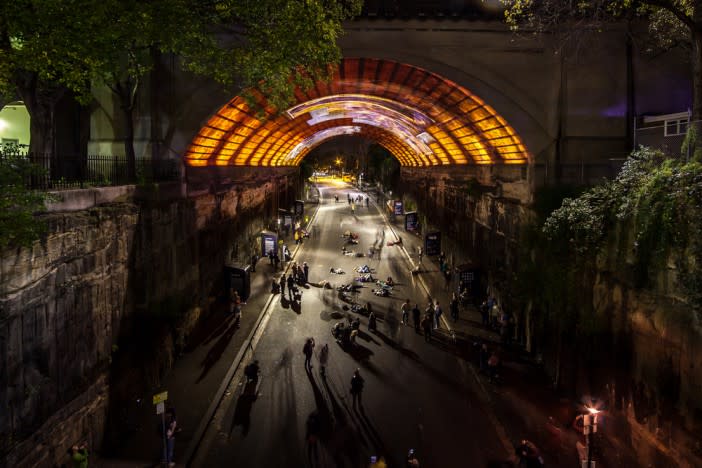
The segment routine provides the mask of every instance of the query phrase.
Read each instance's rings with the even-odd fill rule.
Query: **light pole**
[[[595,408],[589,407],[587,409],[588,412],[583,415],[583,432],[586,437],[587,447],[587,458],[585,468],[594,468],[595,464],[592,459],[593,451],[592,447],[594,440],[593,434],[597,432],[598,414],[600,411]]]

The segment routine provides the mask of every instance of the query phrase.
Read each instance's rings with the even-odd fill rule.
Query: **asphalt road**
[[[400,325],[400,305],[408,297],[424,311],[427,295],[410,273],[410,264],[406,255],[400,248],[385,245],[394,237],[375,206],[365,207],[365,201],[353,211],[347,201],[347,193],[356,193],[352,188],[337,186],[321,187],[322,201],[315,223],[315,235],[302,246],[294,259],[300,264],[305,260],[310,266],[310,283],[328,281],[335,286],[352,281],[356,275],[353,268],[366,264],[373,268],[375,277],[384,279],[390,275],[398,284],[388,298],[373,296],[370,283],[356,296],[359,303],[371,302],[373,309],[381,316],[376,333],[368,332],[367,317],[361,316],[361,331],[356,349],[343,349],[330,334],[332,325],[348,316],[335,290],[312,286],[305,288],[299,313],[278,297],[274,302],[265,330],[254,351],[262,369],[258,398],[242,396],[242,377],[236,376],[197,453],[193,465],[205,467],[368,467],[371,455],[384,455],[390,467],[404,467],[405,456],[411,447],[417,451],[422,467],[481,467],[510,457],[491,421],[495,420],[481,402],[480,389],[467,362],[453,354],[448,340],[429,344],[410,327]],[[347,248],[367,253],[369,246],[382,247],[380,260],[347,256],[341,253],[343,231],[359,233],[359,244]],[[365,380],[362,408],[354,408],[349,390],[352,374],[358,367]],[[310,373],[305,370],[302,350],[306,337],[314,337],[316,344],[314,366]],[[306,436],[307,420],[314,412],[321,430],[316,449],[309,445]],[[331,346],[327,377],[323,379],[319,372],[318,353],[324,342]],[[330,268],[341,268],[346,274],[330,273]]]

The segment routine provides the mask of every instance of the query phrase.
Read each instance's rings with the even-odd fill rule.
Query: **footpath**
[[[195,449],[204,430],[231,378],[239,366],[247,346],[271,299],[271,284],[291,263],[284,262],[276,269],[267,258],[260,258],[251,274],[251,291],[249,299],[243,304],[240,323],[236,324],[233,317],[228,312],[228,305],[214,297],[189,337],[184,351],[175,361],[173,367],[165,377],[160,388],[152,389],[148,394],[135,396],[133,407],[124,410],[133,420],[131,433],[125,434],[116,450],[118,458],[91,459],[91,466],[103,468],[142,468],[162,466],[162,442],[160,430],[161,419],[156,414],[156,407],[152,404],[152,396],[163,391],[169,391],[166,407],[175,409],[179,428],[176,439],[175,458],[177,468],[186,466],[185,459]],[[297,249],[291,233],[289,237],[281,237],[287,244],[294,260]],[[311,220],[316,216],[318,205],[306,204]]]
[[[400,237],[412,269],[419,267],[417,277],[431,298],[440,302],[443,311],[440,329],[433,332],[434,345],[441,346],[471,363],[467,372],[473,376],[482,391],[483,402],[490,407],[498,433],[504,446],[513,452],[523,438],[531,441],[541,450],[546,466],[571,467],[580,466],[579,460],[584,453],[582,448],[579,456],[576,443],[584,447],[585,436],[573,426],[574,419],[585,411],[580,403],[558,395],[553,389],[546,374],[517,343],[509,346],[502,345],[498,331],[482,325],[480,311],[474,306],[461,307],[458,320],[454,321],[450,316],[449,305],[452,294],[459,287],[456,272],[448,285],[440,269],[438,258],[424,256],[420,265],[418,252],[423,238],[404,230],[404,225],[389,220],[396,240]],[[597,468],[642,466],[641,458],[626,441],[625,423],[620,415],[610,415],[605,411],[599,417],[598,431],[592,447]],[[494,382],[479,370],[479,350],[483,343],[491,350],[499,351],[502,362],[499,378]],[[646,458],[656,460],[655,467],[679,466],[671,459],[653,448],[656,454],[647,454]],[[517,461],[515,457],[498,466],[514,466]],[[378,209],[386,215],[385,207],[378,205]],[[427,304],[419,304],[421,311]]]

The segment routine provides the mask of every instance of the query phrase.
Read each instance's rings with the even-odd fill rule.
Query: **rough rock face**
[[[52,467],[66,462],[66,450],[74,443],[85,441],[96,451],[102,444],[109,399],[116,400],[120,394],[112,389],[119,380],[113,361],[129,347],[136,321],[147,319],[159,343],[148,343],[156,348],[151,361],[143,360],[139,374],[146,384],[157,382],[171,366],[178,348],[197,320],[203,303],[219,281],[224,261],[247,258],[265,221],[277,203],[268,203],[274,194],[292,200],[288,180],[264,183],[244,189],[231,188],[218,194],[205,193],[194,198],[105,205],[82,211],[46,215],[50,226],[46,237],[30,248],[2,252],[0,284],[0,467]]]
[[[608,244],[598,257],[592,283],[582,285],[592,299],[592,313],[598,328],[593,337],[598,357],[595,362],[584,362],[583,356],[562,354],[559,358],[569,360],[568,369],[579,369],[578,375],[568,375],[575,386],[572,390],[578,394],[601,395],[610,410],[619,410],[627,421],[629,433],[625,435],[642,455],[642,459],[655,465],[655,448],[679,461],[682,466],[695,466],[702,451],[694,434],[702,434],[702,367],[698,364],[702,349],[702,325],[686,304],[684,294],[677,288],[675,262],[672,258],[654,276],[650,289],[634,288],[630,275],[635,238],[625,226],[619,226],[611,235]],[[489,271],[491,291],[504,304],[506,298],[499,295],[509,288],[508,282],[516,265],[520,227],[529,220],[529,185],[514,174],[493,173],[490,168],[476,168],[448,171],[440,169],[422,170],[403,168],[404,196],[424,214],[431,214],[429,221],[442,230],[447,252],[455,252],[457,259],[469,259]],[[541,343],[546,371],[555,376],[554,364],[558,359],[551,348]],[[524,306],[525,315],[517,314],[517,322],[530,320],[532,309]],[[528,347],[533,337],[527,332],[524,337]],[[461,177],[471,177],[475,182],[470,185]],[[519,311],[523,305],[514,304],[514,311]]]
[[[681,466],[698,466],[700,453],[698,433],[702,432],[702,367],[698,364],[702,350],[702,330],[697,315],[689,309],[674,287],[674,269],[659,272],[658,284],[649,290],[635,289],[626,282],[621,271],[600,270],[593,286],[593,313],[606,324],[612,341],[608,347],[612,352],[612,361],[623,363],[627,372],[624,376],[617,375],[616,368],[609,371],[604,380],[609,392],[608,407],[621,409],[629,422],[632,435],[632,442],[643,450],[652,445],[677,460]],[[617,252],[610,252],[611,257]]]
[[[78,427],[83,427],[99,441],[100,425],[105,416],[104,390],[94,386],[104,387],[105,374],[108,368],[114,336],[113,325],[119,321],[127,293],[129,255],[138,218],[136,205],[124,204],[74,213],[49,216],[50,234],[31,249],[20,249],[3,253],[0,304],[0,381],[0,432],[3,450],[28,436],[43,422],[64,407]],[[93,407],[96,415],[81,409],[84,405]],[[43,466],[38,459],[25,466]],[[22,466],[21,460],[14,460],[9,466]],[[85,396],[91,391],[95,398],[86,400]]]
[[[418,207],[419,214],[430,214],[428,221],[441,229],[444,234],[442,241],[447,252],[452,252],[454,266],[468,261],[490,271],[494,278],[508,277],[508,271],[514,263],[520,227],[526,218],[525,204],[531,200],[531,191],[526,172],[520,167],[465,166],[457,168],[445,169],[440,167],[416,169],[402,167],[403,195]]]

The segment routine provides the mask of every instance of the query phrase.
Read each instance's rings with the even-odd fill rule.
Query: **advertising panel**
[[[418,213],[413,211],[405,213],[405,231],[416,232],[418,228]]]
[[[404,211],[403,210],[403,202],[400,200],[394,200],[394,214],[397,215],[402,215]]]
[[[425,239],[425,246],[424,251],[427,256],[433,256],[441,254],[441,232],[436,231],[426,234]]]
[[[269,252],[276,252],[277,248],[277,237],[275,233],[266,231],[261,234],[261,257],[267,257]]]

